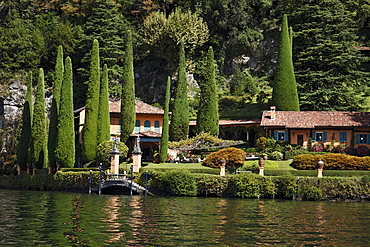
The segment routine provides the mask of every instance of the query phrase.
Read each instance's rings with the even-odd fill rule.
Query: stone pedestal
[[[141,162],[142,154],[141,152],[135,153],[133,151],[132,155],[133,165],[133,172],[139,172],[139,171],[141,167]]]
[[[324,177],[323,176],[323,169],[318,168],[318,178]]]
[[[111,156],[111,167],[110,172],[114,174],[119,174],[119,157],[120,153],[118,149],[118,141],[119,140],[115,139],[114,144],[113,150],[112,148],[110,152]]]
[[[264,167],[259,167],[259,175],[264,176]]]
[[[119,153],[114,153],[112,154],[111,152],[111,164],[110,173],[117,174],[119,174]]]
[[[220,168],[220,176],[225,176],[226,172],[225,170],[227,170],[224,168],[226,167],[221,165]]]

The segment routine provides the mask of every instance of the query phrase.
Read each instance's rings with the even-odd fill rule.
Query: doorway
[[[301,146],[303,146],[303,135],[297,135],[297,144]]]

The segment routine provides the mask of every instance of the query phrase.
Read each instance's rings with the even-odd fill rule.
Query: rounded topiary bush
[[[102,163],[103,169],[108,169],[110,166],[110,158],[111,154],[110,153],[114,146],[114,141],[105,141],[98,145],[97,152],[97,156],[96,163],[97,165],[101,163]],[[128,148],[124,143],[120,142],[118,144],[118,149],[120,152],[120,162],[127,156]]]
[[[222,149],[211,154],[207,156],[207,158],[203,161],[202,165],[214,168],[219,168],[220,166],[220,160],[225,158],[226,162],[226,167],[233,168],[238,167],[243,165],[245,160],[246,154],[243,150],[237,148],[231,147],[232,148],[228,148]]]

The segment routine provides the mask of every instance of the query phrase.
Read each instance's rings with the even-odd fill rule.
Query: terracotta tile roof
[[[152,106],[139,100],[137,100],[135,101],[136,105],[136,113],[143,114],[164,114],[164,110],[161,109],[154,106]],[[116,101],[110,100],[110,106],[109,104],[110,110],[110,112],[119,113],[121,112],[121,102],[120,100]],[[74,111],[76,113],[77,113],[85,109],[85,106]]]
[[[241,125],[256,124],[260,124],[261,120],[259,119],[256,119],[252,120],[219,120],[219,124],[220,126],[235,125]],[[190,126],[194,126],[196,125],[196,121],[190,121],[189,124]]]
[[[130,134],[130,136],[135,136],[146,137],[150,137],[161,138],[161,134],[156,132],[150,131],[151,130],[137,133]]]
[[[336,112],[332,111],[275,111],[275,119],[271,119],[271,111],[264,111],[262,117],[261,122],[261,126],[273,126],[289,128],[304,128],[327,127],[331,126],[334,127],[350,127],[357,126],[370,127],[370,112],[344,112],[340,111]]]

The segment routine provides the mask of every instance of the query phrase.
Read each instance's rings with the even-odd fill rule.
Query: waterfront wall
[[[295,200],[323,200],[346,201],[370,201],[370,177],[366,176],[360,177],[343,178],[337,177],[325,177],[321,178],[309,177],[298,177],[290,175],[276,176],[271,177],[245,173],[231,176],[221,176],[205,174],[195,174],[182,170],[167,172],[158,172],[150,171],[148,185],[150,191],[157,195],[176,196],[197,196],[220,197],[253,198],[269,198]],[[17,176],[0,176],[0,188],[51,191],[67,191],[88,193],[90,172],[59,172],[54,175],[41,174],[33,175],[24,174]],[[136,175],[136,181],[145,187],[145,173],[141,173]],[[93,186],[97,185],[99,181],[99,172],[93,171]]]

